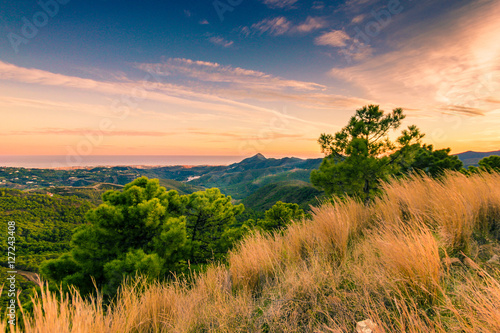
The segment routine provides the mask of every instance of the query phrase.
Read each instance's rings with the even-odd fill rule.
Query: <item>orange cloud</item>
[[[454,11],[447,12],[447,16],[439,19],[447,24],[429,24],[423,29],[407,28],[419,32],[408,38],[392,42],[398,44],[395,50],[372,57],[353,66],[345,68],[334,68],[329,72],[333,76],[351,83],[363,90],[365,97],[381,103],[388,103],[422,109],[432,113],[436,111],[445,112],[455,112],[470,115],[486,114],[496,108],[484,102],[485,98],[491,101],[500,98],[500,67],[497,62],[500,57],[500,44],[495,41],[500,34],[500,2],[478,1]],[[411,30],[404,33],[411,34]]]

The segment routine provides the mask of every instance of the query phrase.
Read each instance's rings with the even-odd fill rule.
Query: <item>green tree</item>
[[[298,221],[302,220],[305,216],[305,212],[297,204],[293,203],[286,203],[279,201],[265,212],[265,218],[257,221],[256,225],[263,230],[268,231],[274,231],[282,229],[288,225],[289,225],[291,221]]]
[[[447,148],[438,150],[434,150],[432,145],[427,145],[425,144],[414,151],[414,153],[411,157],[410,161],[407,165],[401,160],[400,164],[401,168],[400,173],[405,174],[415,171],[422,171],[432,177],[442,175],[445,170],[459,171],[463,168],[463,164],[457,156],[449,155],[451,149]]]
[[[186,204],[181,213],[186,216],[188,238],[190,242],[189,260],[193,264],[205,263],[207,258],[214,259],[221,259],[227,252],[236,239],[241,236],[241,232],[236,225],[236,216],[244,212],[244,206],[241,204],[233,206],[231,197],[221,194],[220,190],[216,188],[212,188],[205,191],[196,192],[188,196]]]
[[[54,281],[77,286],[83,294],[94,291],[92,278],[106,295],[113,295],[125,276],[133,275],[138,272],[153,279],[167,275],[171,272],[182,272],[187,266],[188,260],[193,260],[198,264],[204,263],[215,257],[221,259],[223,251],[227,251],[236,237],[228,230],[236,215],[242,212],[243,206],[232,206],[230,197],[226,197],[215,189],[195,193],[189,196],[181,196],[175,191],[168,191],[160,185],[157,179],[150,180],[142,176],[124,187],[123,191],[109,191],[103,194],[103,204],[88,212],[86,216],[88,224],[80,228],[74,233],[71,244],[72,250],[58,259],[47,261],[41,267],[41,274]]]
[[[357,110],[356,114],[349,121],[348,125],[334,135],[322,133],[318,141],[325,156],[318,170],[313,170],[311,174],[311,181],[313,185],[329,194],[336,194],[342,196],[355,196],[368,203],[378,191],[379,183],[395,173],[398,168],[398,162],[409,160],[411,156],[420,145],[420,141],[423,136],[417,127],[413,125],[402,131],[401,136],[393,143],[388,136],[390,131],[398,129],[405,116],[401,108],[394,109],[392,113],[386,114],[375,105],[369,105]]]
[[[493,156],[485,157],[478,162],[480,168],[490,171],[493,171],[500,172],[500,156],[495,155],[491,155]]]

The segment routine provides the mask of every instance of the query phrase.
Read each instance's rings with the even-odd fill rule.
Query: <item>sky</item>
[[[0,155],[209,155],[250,156],[258,152],[270,157],[322,157],[317,140],[321,133],[334,133],[341,129],[358,108],[375,103],[387,112],[401,106],[407,116],[401,127],[416,124],[426,135],[423,141],[438,148],[450,147],[453,154],[469,150],[488,151],[500,149],[500,19],[500,2],[489,0],[350,0],[342,1],[278,0],[141,0],[40,0],[0,1]]]

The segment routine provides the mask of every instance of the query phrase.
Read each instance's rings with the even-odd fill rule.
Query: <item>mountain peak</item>
[[[253,159],[265,160],[266,158],[263,154],[259,153],[258,153],[252,157],[250,158]]]
[[[263,154],[259,153],[257,153],[257,154],[251,157],[245,159],[238,163],[236,164],[246,164],[250,163],[252,164],[264,161],[268,160],[267,159]]]

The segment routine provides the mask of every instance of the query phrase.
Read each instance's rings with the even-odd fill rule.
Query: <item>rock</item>
[[[495,254],[495,255],[491,256],[493,257],[491,258],[486,262],[489,264],[500,264],[500,256],[499,256]]]
[[[376,324],[370,319],[366,319],[366,320],[358,322],[357,321],[356,328],[356,333],[376,333],[380,330],[377,329],[377,324]]]

